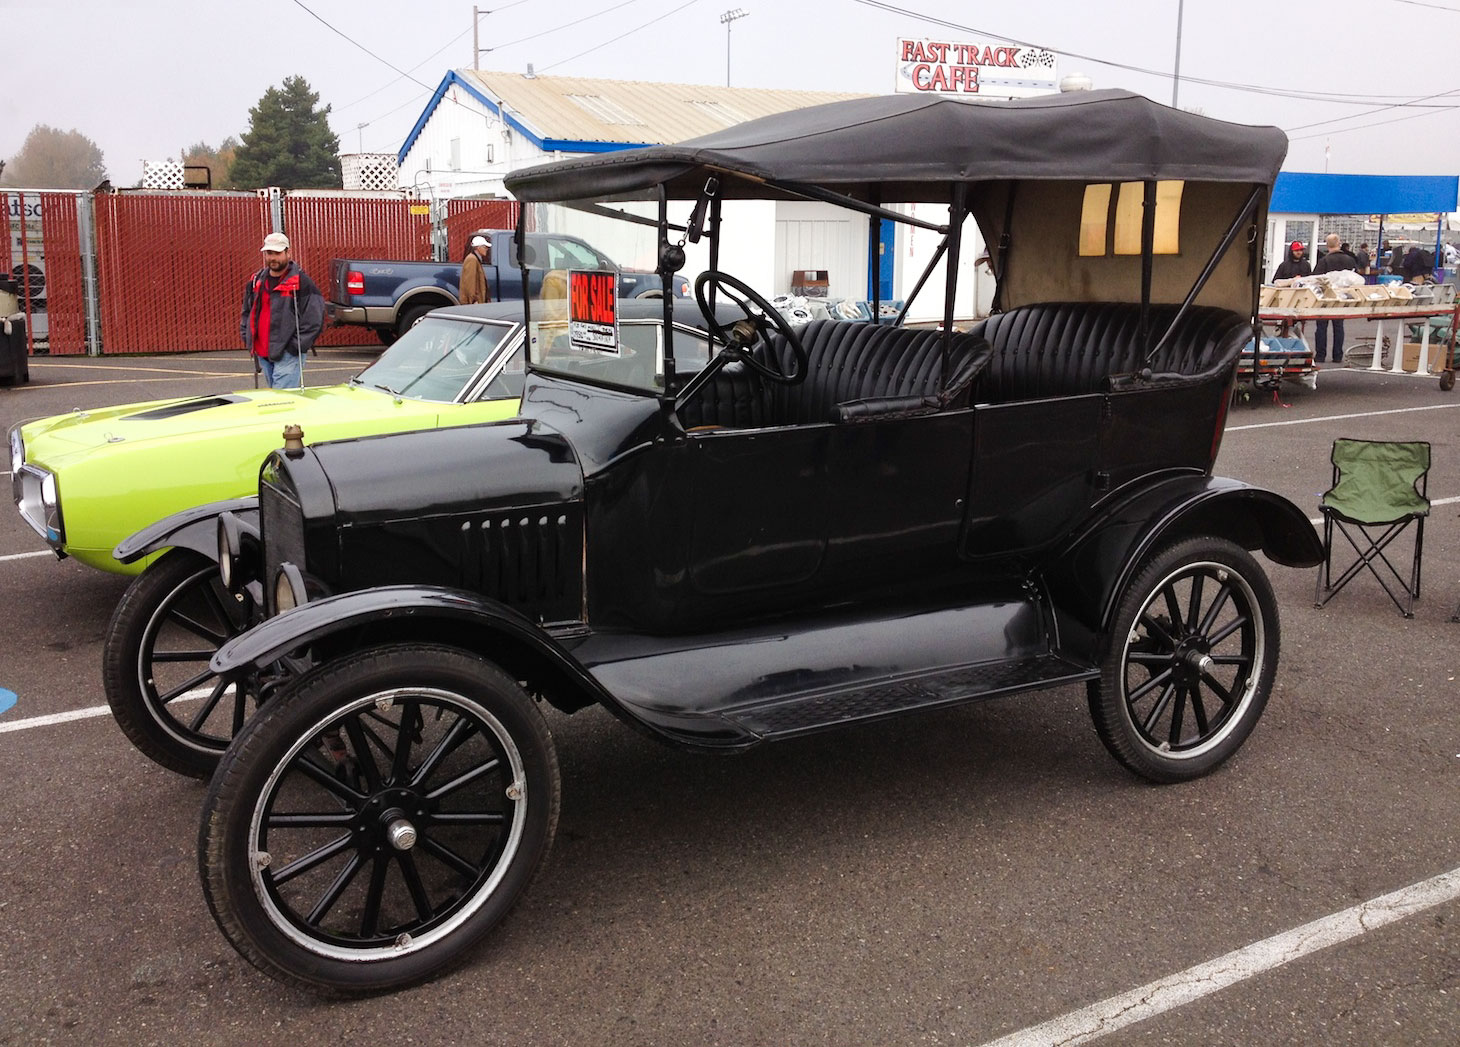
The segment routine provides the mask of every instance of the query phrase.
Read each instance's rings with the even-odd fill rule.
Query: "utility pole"
[[[479,69],[478,61],[480,52],[478,31],[480,14],[478,9],[475,5],[473,8],[473,70]]]
[[[719,20],[726,27],[727,37],[726,66],[726,86],[730,87],[730,46],[731,28],[733,21],[747,16],[749,13],[739,8],[733,8],[722,13]]]
[[[1180,78],[1180,62],[1182,27],[1184,0],[1178,0],[1178,10],[1176,38],[1175,63],[1173,81],[1172,107],[1177,109],[1178,105],[1179,82]]]

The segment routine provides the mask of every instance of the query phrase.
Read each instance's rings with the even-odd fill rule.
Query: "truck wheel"
[[[480,657],[442,646],[399,645],[352,653],[303,677],[285,701],[269,703],[246,725],[222,760],[203,805],[198,859],[206,898],[219,928],[245,958],[278,980],[326,993],[355,994],[393,989],[429,978],[462,959],[504,918],[531,881],[551,843],[559,808],[560,782],[556,755],[546,722],[523,690],[505,673]]]
[[[1088,685],[1089,704],[1097,732],[1109,752],[1132,772],[1158,782],[1188,781],[1212,771],[1240,747],[1263,713],[1275,675],[1280,643],[1277,604],[1266,574],[1247,551],[1227,540],[1208,536],[1181,540],[1163,548],[1146,561],[1124,593],[1113,620],[1099,681]]]
[[[209,778],[221,754],[249,714],[254,702],[244,683],[228,683],[209,672],[209,658],[225,642],[250,626],[251,610],[220,585],[217,563],[191,550],[175,549],[165,554],[132,582],[115,608],[106,633],[103,654],[103,687],[114,717],[126,736],[145,755],[167,769],[196,778]]]
[[[426,305],[407,309],[400,316],[395,331],[396,337],[402,336],[424,318],[436,306]]]

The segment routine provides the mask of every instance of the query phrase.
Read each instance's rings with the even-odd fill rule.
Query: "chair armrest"
[[[936,397],[910,396],[888,396],[849,401],[838,404],[835,409],[836,421],[840,423],[857,423],[923,416],[937,413],[940,404]]]

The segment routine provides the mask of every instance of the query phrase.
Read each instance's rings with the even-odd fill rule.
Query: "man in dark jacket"
[[[1305,256],[1303,244],[1299,241],[1291,242],[1289,255],[1280,263],[1274,273],[1273,280],[1279,280],[1309,276],[1312,272],[1312,268]]]
[[[324,300],[319,288],[292,260],[289,240],[281,233],[271,233],[265,238],[262,248],[265,264],[246,284],[240,323],[240,336],[245,346],[255,356],[269,386],[273,388],[300,388],[302,384],[302,360],[322,330],[324,318]]]
[[[1341,363],[1344,339],[1344,323],[1342,319],[1317,319],[1316,324],[1315,351],[1315,363],[1325,363],[1327,358],[1328,326],[1332,324],[1333,338],[1333,363]],[[1314,276],[1344,270],[1356,270],[1357,263],[1353,256],[1340,250],[1341,240],[1337,234],[1329,234],[1326,240],[1328,251],[1318,262],[1314,270]]]

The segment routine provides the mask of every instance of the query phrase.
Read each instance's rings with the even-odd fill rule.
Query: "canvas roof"
[[[562,200],[635,194],[665,182],[674,198],[696,196],[709,172],[743,176],[726,180],[725,195],[766,196],[764,181],[822,186],[867,200],[945,200],[948,183],[959,181],[1038,180],[1132,181],[1166,179],[1272,185],[1286,153],[1287,137],[1280,129],[1229,123],[1174,109],[1126,91],[1106,90],[1017,99],[968,101],[948,96],[893,95],[855,98],[764,117],[675,144],[557,162],[521,170],[506,177],[506,187],[523,201]]]

